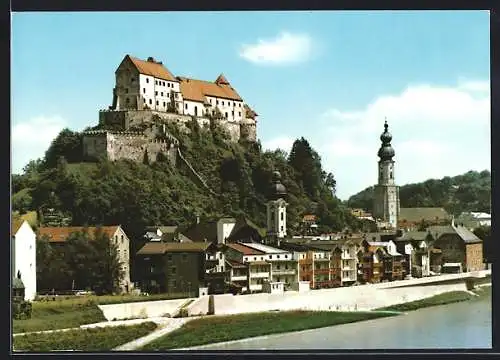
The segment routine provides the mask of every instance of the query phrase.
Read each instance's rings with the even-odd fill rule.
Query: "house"
[[[188,243],[170,242],[148,242],[136,253],[139,283],[142,291],[154,293],[165,293],[181,295],[188,297],[194,297],[198,296],[200,288],[208,287],[205,285],[206,255],[208,249],[216,245],[212,243],[186,242]]]
[[[456,217],[455,223],[460,224],[465,227],[472,231],[477,228],[483,226],[487,226],[487,227],[491,226],[491,214],[482,212],[465,212]]]
[[[123,275],[120,281],[120,287],[123,292],[128,292],[131,290],[130,271],[130,241],[123,228],[119,225],[112,225],[114,226],[90,227],[41,227],[38,231],[38,236],[42,237],[46,236],[51,245],[59,245],[64,246],[64,244],[68,238],[72,233],[83,232],[87,232],[92,239],[97,230],[102,230],[104,234],[108,237],[112,244],[116,245],[117,249],[117,256],[122,268]]]
[[[237,292],[245,292],[249,291],[249,264],[240,262],[230,259],[226,259],[226,264],[229,271],[229,280],[231,284],[235,287]]]
[[[383,243],[379,242],[369,242],[370,246],[383,246],[387,255],[383,258],[384,268],[384,273],[381,279],[391,281],[400,280],[404,279],[405,275],[404,268],[404,256],[400,253],[397,250],[396,244],[391,240]]]
[[[36,254],[36,234],[26,220],[14,219],[13,218],[11,226],[11,276],[21,280],[24,286],[24,300],[31,301],[35,299],[37,292]]]
[[[242,243],[240,244],[261,252],[266,255],[264,258],[270,265],[270,277],[269,279],[270,283],[284,283],[285,285],[284,289],[287,290],[295,286],[298,281],[297,272],[297,260],[294,259],[292,252],[258,243]]]
[[[362,244],[362,248],[358,253],[358,257],[360,265],[360,273],[358,278],[361,283],[379,283],[383,279],[384,273],[384,258],[388,255],[385,249],[385,247],[371,244],[365,240]]]
[[[297,278],[298,282],[309,282],[309,288],[312,288],[314,284],[313,257],[313,255],[309,248],[305,245],[297,244],[289,240],[293,239],[286,239],[287,241],[280,242],[280,248],[287,251],[292,253],[293,258],[297,263]]]
[[[461,269],[468,272],[482,270],[484,269],[483,256],[483,247],[482,240],[477,237],[472,231],[463,226],[452,223],[451,225],[443,226],[430,226],[428,230],[436,240],[433,245],[433,248],[441,250],[441,267],[448,267],[448,264],[459,264],[462,266],[452,266],[456,269]]]
[[[169,242],[170,241],[176,241],[178,233],[178,226],[158,226],[146,226],[146,232],[145,236],[148,241],[159,241],[161,240]]]
[[[271,278],[271,264],[266,260],[268,255],[264,252],[244,245],[239,243],[229,243],[227,246],[226,258],[231,261],[234,261],[248,266],[248,290],[251,292],[260,292],[264,289],[262,286],[265,280],[269,281]],[[238,281],[231,278],[231,282]]]
[[[315,215],[309,214],[305,214],[302,219],[301,226],[303,233],[308,234],[312,234],[316,233],[318,226],[316,222],[317,222],[317,216]]]
[[[447,213],[445,209],[436,207],[416,207],[414,208],[401,208],[398,223],[398,228],[407,231],[416,231],[420,228],[432,225],[444,225],[449,224],[451,220],[451,216]]]
[[[434,241],[432,234],[427,231],[412,231],[410,232],[406,232],[394,239],[396,246],[398,252],[402,253],[405,258],[405,273],[408,274],[419,277],[424,276],[429,276],[431,269],[431,248]]]

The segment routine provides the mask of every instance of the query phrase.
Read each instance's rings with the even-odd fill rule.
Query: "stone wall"
[[[173,141],[165,141],[153,140],[149,137],[141,133],[109,131],[102,130],[100,131],[94,131],[85,133],[83,137],[83,145],[84,157],[88,159],[96,159],[100,157],[104,157],[111,161],[115,161],[121,159],[127,159],[138,162],[143,162],[146,153],[147,154],[149,163],[156,162],[159,153],[163,153],[174,166],[176,164],[177,156],[177,143]]]
[[[100,310],[102,311],[106,320],[111,321],[115,319],[119,320],[135,318],[145,318],[169,316],[169,317],[175,315],[183,305],[191,299],[176,299],[174,300],[168,300],[150,301],[126,303],[102,305],[99,305]]]
[[[154,124],[156,115],[160,119],[168,123],[175,124],[181,129],[187,132],[189,131],[187,124],[191,121],[192,117],[188,115],[183,115],[151,110],[103,110],[99,112],[99,124],[108,126],[114,129],[128,130],[134,127],[141,126],[145,124]],[[232,141],[238,141],[241,136],[250,141],[256,141],[256,122],[251,119],[246,119],[241,122],[221,120],[217,120],[217,124],[226,129]],[[203,117],[196,117],[200,127],[210,126],[210,119]]]

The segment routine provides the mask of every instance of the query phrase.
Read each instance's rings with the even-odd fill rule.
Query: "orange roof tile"
[[[50,242],[65,242],[69,235],[76,232],[80,232],[84,231],[85,227],[40,227],[38,231],[38,236],[48,236]],[[114,226],[102,226],[101,228],[104,233],[109,237],[111,237],[115,234],[119,227],[119,224]],[[97,228],[98,227],[87,227],[89,235],[93,236]]]
[[[125,59],[128,58],[141,74],[153,76],[160,79],[176,82],[178,81],[172,74],[161,62],[157,62],[152,59],[152,61],[146,61],[133,57],[129,55],[126,55]]]
[[[205,102],[205,96],[209,96],[239,101],[243,100],[234,89],[228,84],[208,82],[208,81],[192,79],[184,77],[178,77],[180,81],[181,92],[184,99],[194,101]]]

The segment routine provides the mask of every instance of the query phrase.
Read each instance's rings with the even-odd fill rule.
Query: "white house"
[[[25,287],[25,300],[34,300],[36,296],[37,291],[36,260],[36,234],[26,220],[13,220],[11,229],[12,229],[11,255],[12,277],[15,277],[19,275]]]
[[[476,228],[482,226],[491,226],[491,214],[480,212],[464,212],[454,220],[454,223],[462,225],[472,231]]]

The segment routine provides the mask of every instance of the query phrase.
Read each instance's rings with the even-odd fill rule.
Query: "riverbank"
[[[288,311],[290,312],[256,313],[222,316],[208,316],[189,321],[179,329],[145,345],[140,349],[146,351],[157,351],[195,346],[242,339],[266,335],[312,329],[373,319],[397,315],[393,312],[339,312],[317,311]]]

